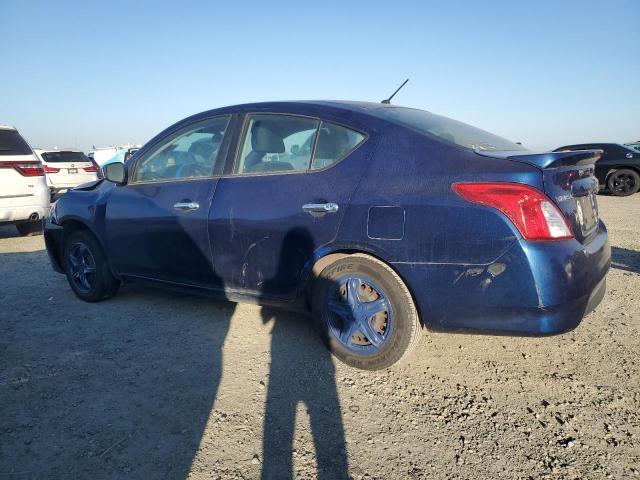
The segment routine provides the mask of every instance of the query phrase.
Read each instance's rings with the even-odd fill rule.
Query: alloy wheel
[[[613,192],[620,194],[627,194],[632,191],[636,185],[636,181],[634,177],[630,174],[624,173],[613,174],[615,176],[612,178]]]
[[[71,280],[76,288],[83,293],[89,293],[95,284],[96,279],[95,275],[96,271],[96,266],[94,257],[88,247],[83,242],[73,243],[69,251],[68,257]]]
[[[354,353],[363,354],[374,354],[382,349],[390,337],[393,326],[393,315],[392,306],[385,293],[373,280],[362,276],[348,276],[340,279],[330,293],[328,297],[324,316],[326,325],[333,336],[345,347]]]

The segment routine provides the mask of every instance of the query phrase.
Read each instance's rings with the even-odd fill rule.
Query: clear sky
[[[219,106],[263,100],[318,99],[382,100],[408,76],[411,80],[393,103],[427,109],[477,126],[537,149],[588,141],[630,141],[640,139],[640,0],[432,1],[248,1],[64,1],[0,0],[0,123],[15,124],[34,147],[88,147],[129,142],[143,143],[164,128],[187,115]]]

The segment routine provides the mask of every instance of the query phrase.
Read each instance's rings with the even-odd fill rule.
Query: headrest
[[[282,137],[265,126],[262,126],[260,122],[256,122],[252,128],[252,150],[257,152],[274,153],[285,153],[285,146]]]
[[[316,155],[318,158],[329,159],[329,158],[334,159],[342,154],[348,144],[348,139],[345,130],[331,129],[324,127],[320,129],[316,150]]]

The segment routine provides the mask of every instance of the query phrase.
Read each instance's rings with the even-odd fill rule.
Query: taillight
[[[60,169],[58,168],[54,168],[47,165],[43,165],[44,173],[53,174],[51,173],[56,173],[60,172]]]
[[[500,182],[488,182],[484,183],[453,183],[452,188],[461,197],[470,202],[494,208],[502,212],[511,220],[525,240],[535,241],[548,240],[560,240],[573,238],[573,234],[567,224],[564,216],[551,199],[537,189],[524,184]]]
[[[90,162],[91,160],[92,165],[84,168],[84,171],[92,173],[94,172],[98,172],[98,177],[100,177],[100,168],[99,166],[93,158],[89,157]]]
[[[44,176],[44,170],[40,162],[0,162],[0,168],[10,168],[14,169],[23,176],[27,177],[40,176]]]

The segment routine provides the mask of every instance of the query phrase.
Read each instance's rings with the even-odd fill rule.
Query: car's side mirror
[[[124,164],[119,162],[115,162],[103,166],[102,168],[105,179],[111,182],[115,183],[119,185],[125,185],[127,182],[127,173],[126,168]]]

